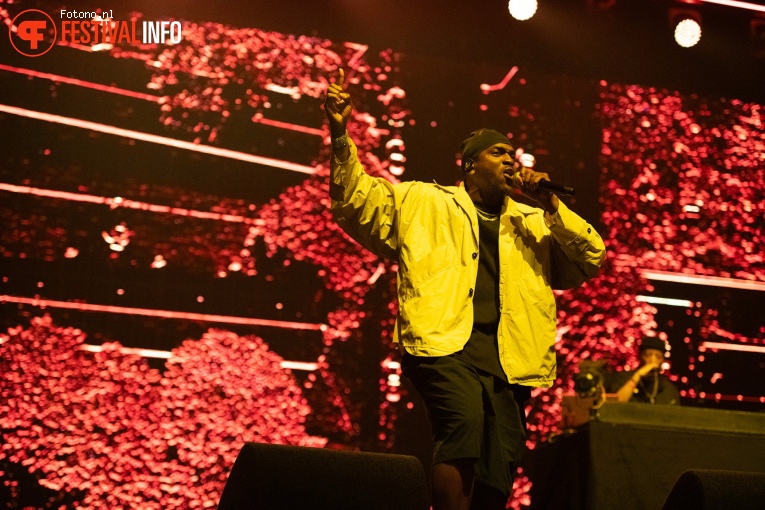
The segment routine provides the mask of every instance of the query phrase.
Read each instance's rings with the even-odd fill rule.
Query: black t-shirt
[[[477,277],[473,295],[474,317],[474,323],[471,336],[463,350],[458,354],[475,367],[507,382],[507,377],[502,368],[499,359],[497,335],[500,314],[499,309],[499,215],[494,216],[478,210],[479,238],[479,252]]]

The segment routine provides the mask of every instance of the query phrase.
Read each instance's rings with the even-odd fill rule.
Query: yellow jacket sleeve
[[[579,286],[585,281],[595,276],[605,257],[606,249],[602,239],[592,226],[568,208],[564,203],[560,202],[557,214],[553,218],[549,226],[554,242],[552,248],[552,287],[558,289],[569,289]]]
[[[355,144],[349,139],[350,158],[345,162],[341,162],[333,155],[331,160],[330,187],[331,211],[336,222],[347,234],[363,246],[379,256],[396,259],[398,249],[397,230],[397,213],[411,183],[394,185],[385,179],[372,177],[367,174],[360,162]]]

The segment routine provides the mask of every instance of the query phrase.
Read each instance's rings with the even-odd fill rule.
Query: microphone
[[[551,181],[547,180],[542,180],[538,182],[538,187],[546,190],[552,192],[558,193],[565,196],[575,196],[575,188]]]
[[[558,193],[565,196],[574,196],[575,192],[574,188],[562,184],[547,180],[543,180],[538,183],[538,187],[548,191]],[[520,148],[516,153],[518,160],[523,167],[533,168],[535,164],[535,159],[533,155],[525,152]],[[519,182],[515,181],[515,175],[513,179],[517,187],[521,187]]]

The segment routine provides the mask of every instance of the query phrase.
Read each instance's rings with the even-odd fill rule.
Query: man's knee
[[[472,487],[475,474],[475,465],[476,459],[472,458],[461,458],[459,459],[452,459],[447,461],[435,463],[432,468],[433,481],[436,486],[442,483],[451,484],[456,483],[465,488],[468,492]]]
[[[505,509],[510,495],[505,494],[501,491],[493,487],[477,482],[474,485],[474,490],[472,498],[471,509],[479,509],[483,510],[492,509]]]

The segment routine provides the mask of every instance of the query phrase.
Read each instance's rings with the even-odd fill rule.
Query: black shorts
[[[402,361],[403,374],[410,379],[426,405],[434,437],[433,464],[466,458],[475,458],[475,481],[497,489],[506,495],[510,494],[519,459],[525,445],[525,414],[523,403],[530,396],[530,388],[510,384],[488,373],[478,370],[457,355],[437,357],[417,357],[405,354]]]

